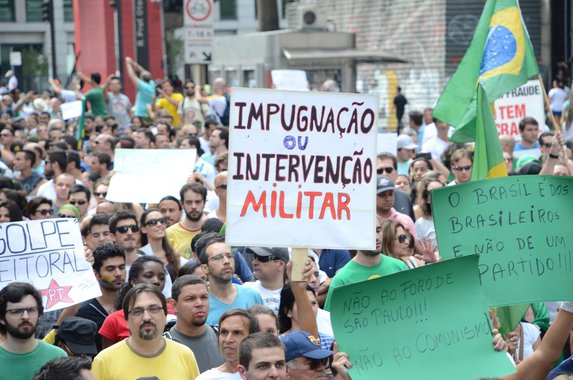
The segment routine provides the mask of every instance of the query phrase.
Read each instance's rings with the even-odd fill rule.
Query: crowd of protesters
[[[473,146],[449,143],[452,127],[432,118],[432,109],[409,112],[407,125],[398,137],[396,152],[379,152],[377,159],[377,245],[374,251],[322,249],[309,250],[301,281],[290,281],[293,269],[289,249],[270,247],[231,247],[225,243],[229,133],[229,98],[224,78],[215,78],[210,87],[187,81],[179,94],[169,80],[154,80],[151,73],[132,59],[126,58],[127,78],[137,88],[134,100],[122,93],[120,77],[78,73],[67,89],[51,79],[49,92],[20,94],[15,87],[2,96],[0,111],[0,223],[53,218],[78,218],[87,260],[91,262],[102,296],[59,311],[44,312],[39,291],[27,283],[13,283],[0,290],[0,379],[111,379],[137,378],[258,379],[349,379],[352,358],[337,349],[329,314],[333,288],[430,264],[441,261],[432,216],[431,191],[439,187],[460,185],[471,180]],[[198,159],[178,197],[167,195],[153,204],[113,202],[106,198],[114,166],[114,151],[118,149],[196,149]],[[544,378],[563,352],[573,318],[573,306],[532,304],[517,327],[504,337],[492,331],[493,349],[505,350],[519,371],[506,379]],[[501,136],[507,171],[512,175],[571,175],[573,167],[569,126],[562,133],[547,129],[544,123],[526,116],[519,124],[520,136]],[[63,120],[61,104],[85,99],[87,111],[81,118]],[[562,120],[566,125],[568,104],[562,104]],[[570,360],[562,365],[563,373],[572,373]],[[82,119],[84,132],[78,135]]]

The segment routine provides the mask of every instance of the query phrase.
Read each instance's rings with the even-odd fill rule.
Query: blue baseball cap
[[[285,334],[280,337],[286,349],[286,361],[290,361],[300,356],[311,359],[323,359],[333,355],[333,351],[322,349],[320,343],[320,339],[311,335],[310,333],[299,330]]]
[[[558,366],[553,369],[546,378],[546,380],[552,380],[561,375],[569,375],[569,376],[573,374],[573,356],[565,360]]]

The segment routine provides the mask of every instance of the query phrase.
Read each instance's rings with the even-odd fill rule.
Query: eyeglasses
[[[265,263],[271,261],[276,261],[281,260],[277,257],[271,256],[260,256],[256,254],[254,255],[254,259],[258,260],[260,262]]]
[[[57,216],[59,218],[75,218],[75,216],[74,215],[70,215],[62,214],[58,213]]]
[[[94,195],[97,197],[101,197],[99,196],[105,197],[107,196],[107,192],[94,192]]]
[[[409,239],[408,235],[404,234],[402,234],[398,236],[397,239],[401,244],[405,242],[406,240],[410,240]]]
[[[124,234],[128,232],[130,230],[134,233],[140,232],[138,231],[140,230],[138,226],[139,225],[134,224],[132,225],[128,225],[120,226],[116,228],[119,233]]]
[[[471,165],[467,166],[453,166],[452,169],[456,171],[470,171],[472,167]]]
[[[227,188],[227,184],[225,183],[223,184],[222,184],[218,186],[215,187],[218,189],[222,189],[226,190]]]
[[[234,260],[234,255],[231,253],[227,253],[223,254],[219,254],[208,259],[211,261],[221,261],[225,258],[227,258],[230,262],[230,260]]]
[[[150,305],[149,307],[145,308],[140,307],[134,308],[128,312],[131,315],[137,317],[143,316],[144,312],[146,311],[151,315],[156,315],[161,314],[159,313],[163,311],[163,307],[158,305]]]
[[[39,313],[40,308],[37,306],[32,306],[34,307],[23,308],[7,309],[6,312],[12,316],[18,317],[22,317],[26,311],[28,315],[34,315],[38,313]]]
[[[0,134],[0,137],[12,137],[12,135],[10,134]]]
[[[44,216],[51,215],[53,215],[53,210],[51,209],[43,209],[41,210],[36,210],[36,213],[38,213]]]
[[[381,175],[385,173],[390,174],[394,171],[394,168],[392,167],[387,167],[383,168],[378,168],[376,173]]]
[[[87,201],[85,200],[76,200],[72,201],[69,201],[70,204],[75,205],[83,205],[87,203]]]
[[[146,226],[153,225],[155,226],[156,225],[160,223],[160,224],[164,224],[166,223],[166,219],[163,217],[159,218],[156,218],[150,219],[147,221],[145,223]]]

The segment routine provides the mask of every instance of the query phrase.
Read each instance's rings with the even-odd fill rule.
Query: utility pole
[[[55,36],[54,13],[53,0],[43,0],[42,7],[42,14],[44,22],[49,22],[50,29],[51,51],[52,73],[52,77],[57,77],[56,53],[55,40]]]

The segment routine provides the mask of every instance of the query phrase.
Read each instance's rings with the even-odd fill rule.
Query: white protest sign
[[[395,155],[397,154],[397,133],[378,133],[377,136],[377,153],[386,152],[391,153]]]
[[[78,101],[68,102],[61,104],[62,117],[65,121],[66,120],[73,118],[80,117],[82,114],[83,109],[82,108],[82,102],[83,101],[79,100]]]
[[[172,195],[179,199],[179,190],[187,182],[187,178],[193,173],[196,159],[196,149],[117,149],[115,153],[114,170],[115,174],[112,176],[106,199],[116,202],[141,203],[158,203],[163,196]]]
[[[10,222],[0,224],[0,289],[15,281],[32,283],[41,293],[46,311],[56,310],[66,307],[100,296],[101,292],[91,266],[85,258],[79,223],[76,219],[67,218],[61,219],[36,220],[23,222]]]
[[[332,248],[375,249],[376,185],[376,119],[378,103],[377,96],[337,93],[282,91],[263,89],[232,88],[231,95],[229,170],[227,199],[226,240],[231,245],[244,246],[248,245],[305,248]]]
[[[306,73],[304,70],[272,70],[271,73],[272,81],[275,89],[280,90],[293,90],[308,91],[309,85]]]
[[[535,118],[540,125],[545,125],[545,116],[543,94],[540,84],[538,80],[530,80],[525,84],[509,92],[495,101],[494,117],[498,133],[500,136],[504,135],[519,136],[519,130],[518,126],[521,119],[527,116]]]

